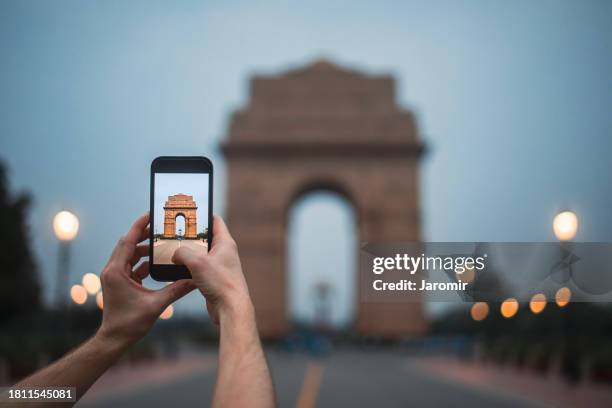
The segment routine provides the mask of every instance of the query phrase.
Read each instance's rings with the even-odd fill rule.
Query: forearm
[[[220,314],[220,344],[218,376],[213,404],[215,408],[244,406],[255,407],[275,407],[275,397],[271,377],[256,327],[254,311],[250,300],[240,304],[235,304]]]
[[[113,363],[117,361],[127,347],[125,343],[108,338],[100,334],[96,335],[68,354],[49,366],[33,374],[20,382],[14,387],[47,387],[56,386],[76,388],[76,399],[80,399],[91,386]],[[74,403],[67,403],[54,405],[56,406],[70,406]],[[45,407],[54,406],[46,403]]]

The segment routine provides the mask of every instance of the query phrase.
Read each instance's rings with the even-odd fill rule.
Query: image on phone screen
[[[208,197],[210,177],[209,173],[154,173],[154,196],[153,209],[154,213],[153,238],[153,263],[160,265],[173,265],[172,258],[175,251],[181,247],[188,247],[196,251],[208,252],[209,216],[209,201]]]

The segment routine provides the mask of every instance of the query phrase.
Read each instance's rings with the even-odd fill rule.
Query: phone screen
[[[153,209],[152,242],[153,265],[173,265],[172,258],[174,253],[178,248],[187,247],[195,251],[208,252],[209,232],[209,195],[210,173],[185,173],[175,172],[169,173],[157,172],[153,174],[154,180]]]

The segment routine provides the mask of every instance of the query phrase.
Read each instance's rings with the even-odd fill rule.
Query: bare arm
[[[271,407],[275,405],[273,385],[255,323],[254,310],[249,300],[249,305],[242,305],[236,304],[232,309],[220,312],[220,339],[219,370],[213,403],[213,407],[232,407],[236,406]]]
[[[141,258],[148,254],[148,244],[137,245],[148,237],[148,229],[149,217],[148,212],[136,221],[126,236],[120,239],[102,273],[102,284],[104,300],[103,320],[100,329],[92,338],[53,364],[37,372],[20,382],[16,387],[48,387],[52,386],[75,387],[77,400],[81,398],[97,379],[134,343],[146,334],[166,307],[195,288],[191,280],[178,281],[157,291],[150,290],[142,287],[141,281],[149,274],[148,262],[144,262],[135,267]],[[37,406],[51,407],[50,403],[42,403]],[[54,406],[70,406],[71,404],[57,404]]]
[[[114,363],[118,360],[126,348],[125,344],[106,338],[102,335],[96,335],[62,358],[51,365],[37,372],[19,383],[14,387],[34,387],[38,388],[54,386],[71,387],[76,387],[76,399],[82,397],[95,381]],[[47,407],[58,406],[71,406],[73,403],[43,403],[37,404],[33,403],[19,406],[43,406]]]
[[[222,219],[216,216],[214,220],[214,234],[212,248],[208,254],[200,254],[186,247],[181,247],[175,252],[173,262],[187,266],[190,270],[195,284],[205,297],[211,318],[220,326],[220,346],[218,375],[212,407],[275,407],[275,395],[271,377],[256,327],[254,310],[243,274],[236,245]]]

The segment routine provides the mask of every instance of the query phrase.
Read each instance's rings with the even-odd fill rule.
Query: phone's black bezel
[[[155,158],[151,164],[150,179],[150,227],[149,242],[150,246],[149,251],[150,273],[151,277],[157,281],[173,281],[191,278],[191,274],[185,266],[179,265],[154,264],[153,260],[154,240],[155,210],[154,206],[155,178],[155,173],[200,173],[209,174],[208,190],[208,236],[207,238],[208,248],[210,248],[213,235],[212,210],[213,204],[213,166],[211,161],[207,158],[203,156],[164,156]]]

